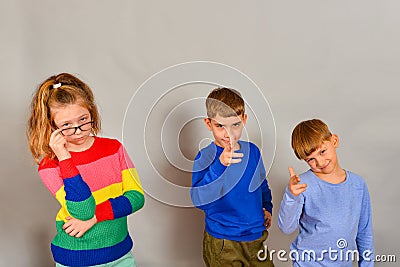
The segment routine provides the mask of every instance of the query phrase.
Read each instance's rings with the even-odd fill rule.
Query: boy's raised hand
[[[224,147],[224,149],[219,158],[221,163],[225,166],[228,166],[234,163],[238,163],[241,162],[243,155],[243,153],[240,153],[234,152],[233,146],[231,142]]]
[[[294,171],[292,167],[289,167],[290,179],[288,185],[289,190],[294,196],[298,196],[299,195],[306,190],[307,186],[307,184],[300,184],[300,178]]]

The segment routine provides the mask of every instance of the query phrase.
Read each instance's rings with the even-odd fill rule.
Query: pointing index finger
[[[229,152],[233,151],[232,150],[232,145],[230,140],[227,144],[226,143],[224,149]]]

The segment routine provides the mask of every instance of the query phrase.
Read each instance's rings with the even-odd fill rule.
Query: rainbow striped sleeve
[[[39,167],[39,175],[46,186],[59,202],[61,205],[65,215],[58,219],[65,219],[66,216],[70,215],[75,218],[82,220],[89,220],[94,216],[96,207],[95,200],[88,185],[83,180],[78,170],[71,160],[73,159],[67,159],[59,162],[59,167],[48,165],[45,164]]]
[[[117,152],[121,171],[122,181],[122,195],[114,198],[110,198],[107,200],[97,205],[96,210],[96,217],[98,222],[106,220],[111,220],[127,216],[135,212],[144,206],[144,194],[138,174],[134,165],[123,146],[121,145]]]

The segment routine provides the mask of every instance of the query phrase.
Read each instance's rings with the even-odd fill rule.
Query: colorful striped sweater
[[[69,266],[84,266],[108,263],[121,257],[132,249],[133,243],[128,230],[126,217],[144,206],[144,195],[139,178],[134,165],[120,142],[113,139],[95,137],[93,145],[87,150],[80,152],[71,152],[71,158],[60,162],[56,159],[52,160],[47,158],[43,159],[39,166],[38,172],[44,184],[62,206],[56,217],[57,234],[50,245],[54,259],[58,263]],[[80,238],[69,236],[62,228],[68,216],[83,220],[91,219],[95,214],[98,222]]]

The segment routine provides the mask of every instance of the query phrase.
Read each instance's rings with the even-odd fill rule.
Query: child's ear
[[[246,125],[247,119],[247,114],[243,114],[242,117],[243,126],[244,125]]]
[[[339,138],[337,134],[333,134],[331,138],[331,141],[334,147],[337,148],[339,145]]]
[[[207,128],[211,131],[212,130],[211,119],[209,118],[204,118],[204,122],[205,122]]]

